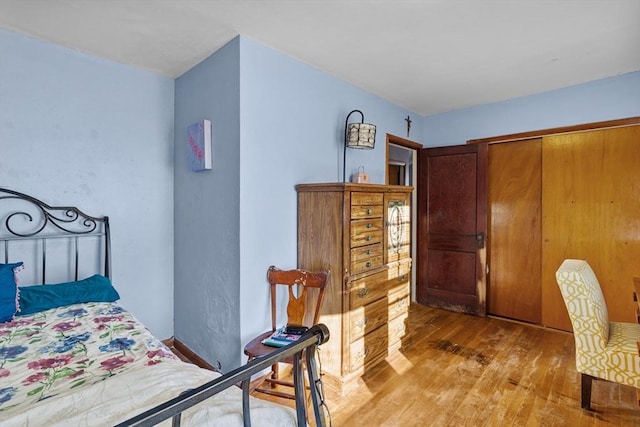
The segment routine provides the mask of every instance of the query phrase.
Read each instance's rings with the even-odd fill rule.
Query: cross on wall
[[[411,126],[412,120],[411,120],[409,115],[404,119],[407,123],[407,138],[409,138]]]

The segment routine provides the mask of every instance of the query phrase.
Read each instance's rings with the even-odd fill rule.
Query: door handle
[[[476,234],[476,239],[478,244],[478,248],[480,249],[484,247],[485,239],[485,237],[484,232],[479,232],[481,233]]]

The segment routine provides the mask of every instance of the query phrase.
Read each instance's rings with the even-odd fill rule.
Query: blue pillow
[[[78,281],[55,284],[38,285],[21,287],[19,289],[19,304],[20,308],[19,315],[26,315],[49,309],[78,303],[97,302],[112,302],[117,300],[121,297],[112,285],[109,279],[101,275],[97,274],[86,279]]]
[[[0,264],[0,322],[6,322],[12,320],[18,309],[17,286],[15,279],[15,274],[14,270],[23,265],[22,261],[17,263],[7,264]]]

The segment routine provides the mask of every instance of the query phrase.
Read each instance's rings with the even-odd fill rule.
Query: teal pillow
[[[0,323],[12,320],[18,309],[17,286],[15,278],[15,269],[23,265],[22,261],[17,263],[7,264],[0,264]]]
[[[78,303],[97,302],[112,302],[118,300],[120,297],[108,278],[97,274],[88,278],[78,281],[55,284],[38,285],[21,287],[19,289],[19,315],[26,315],[49,309]]]

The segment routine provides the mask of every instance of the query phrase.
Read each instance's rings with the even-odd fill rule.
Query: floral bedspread
[[[0,324],[0,425],[111,425],[129,418],[175,396],[184,391],[214,379],[217,374],[182,362],[129,313],[115,303],[90,303],[57,308],[26,316],[16,317],[15,321]],[[229,389],[209,400],[206,409],[191,410],[201,422],[209,425],[242,425],[240,390]],[[293,419],[290,410],[253,398],[252,411],[260,414],[253,424],[258,425],[263,421],[289,424]]]
[[[167,359],[178,359],[129,313],[114,303],[89,303],[69,306],[45,311],[28,316],[16,317],[14,321],[0,324],[0,414],[16,406],[44,400],[69,391],[88,383],[92,384],[122,373],[135,366],[158,364]]]

